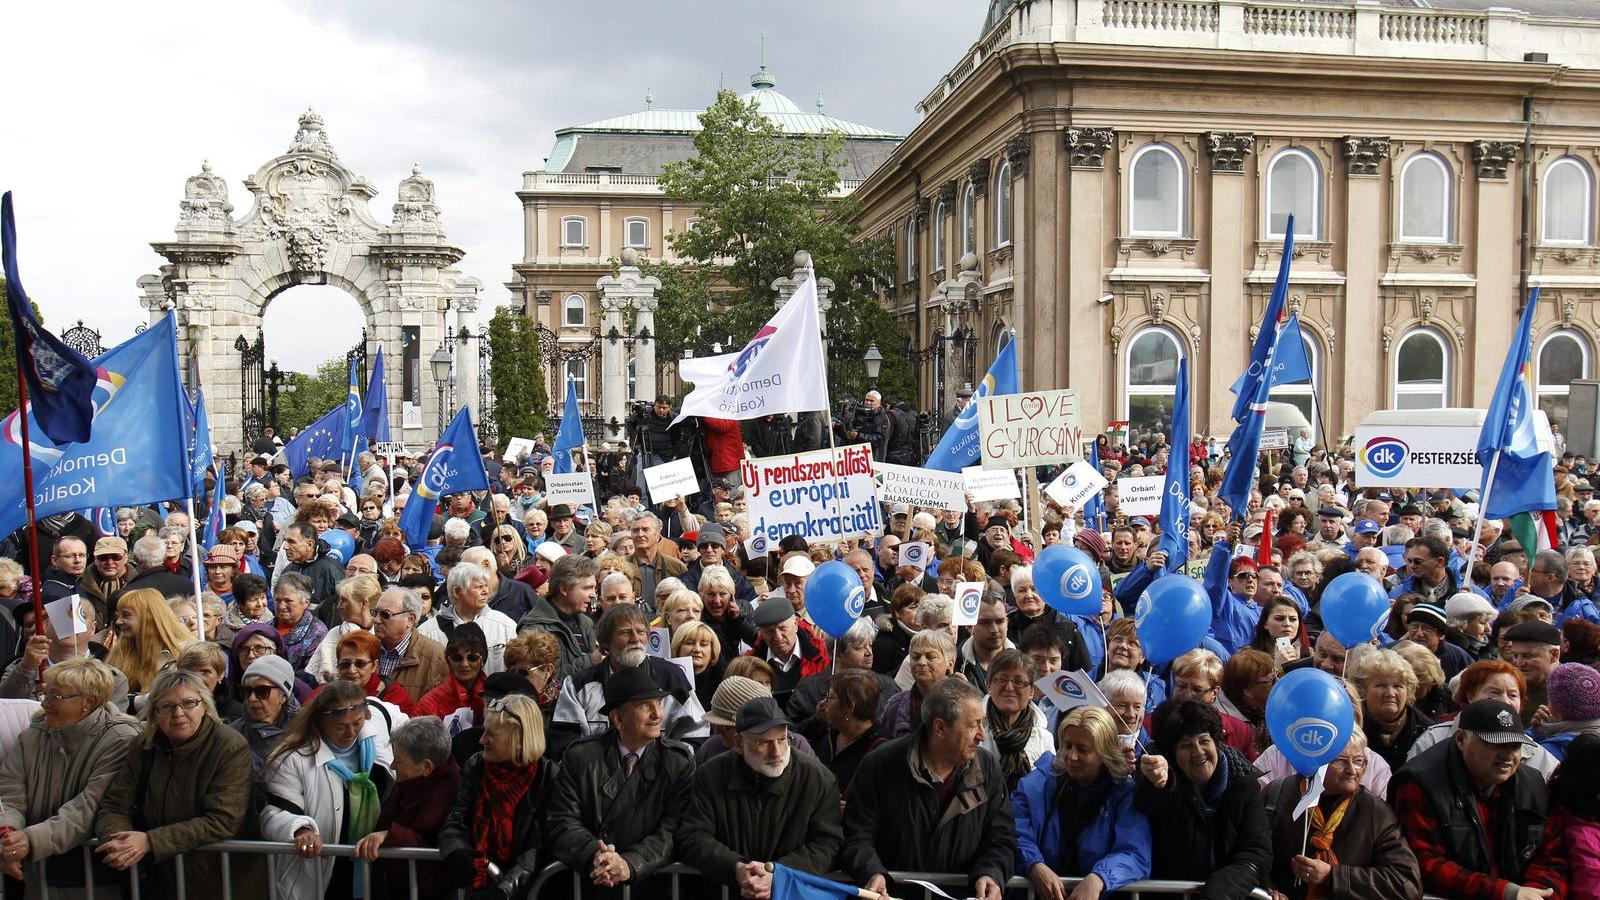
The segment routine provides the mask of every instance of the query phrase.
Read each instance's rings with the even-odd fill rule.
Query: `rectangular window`
[[[565,218],[562,223],[562,247],[582,247],[586,245],[585,220],[581,218]]]
[[[420,326],[403,326],[401,335],[403,362],[402,370],[403,374],[402,401],[420,405],[422,401],[421,390],[421,359]]]
[[[641,219],[631,219],[626,222],[626,246],[634,248],[647,248],[649,243],[648,234],[648,221]]]

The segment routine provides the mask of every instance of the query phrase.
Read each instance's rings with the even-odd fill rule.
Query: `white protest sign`
[[[1099,471],[1085,460],[1080,460],[1063,471],[1043,489],[1048,498],[1063,507],[1082,509],[1085,503],[1107,486],[1108,482]]]
[[[1161,500],[1165,477],[1158,475],[1132,478],[1118,478],[1117,483],[1119,509],[1124,515],[1133,516],[1160,515]]]
[[[652,626],[648,649],[648,655],[664,658],[670,658],[670,629],[662,626]]]
[[[1045,676],[1035,681],[1035,686],[1060,710],[1064,712],[1077,707],[1091,705],[1107,707],[1109,702],[1091,678],[1084,672],[1080,670],[1071,672],[1059,671]]]
[[[686,497],[699,492],[699,485],[691,459],[686,457],[656,466],[648,467],[643,470],[651,503],[660,503],[676,498]]]
[[[592,480],[588,472],[558,473],[550,473],[544,476],[546,487],[546,500],[549,505],[566,504],[575,509],[585,505],[595,509],[595,501]]]
[[[1475,447],[1487,412],[1476,408],[1448,408],[1428,410],[1382,410],[1369,414],[1355,429],[1354,446],[1356,457],[1355,480],[1357,487],[1479,489],[1488,458],[1480,461]],[[1533,424],[1539,448],[1554,452],[1553,436],[1544,411],[1533,410]]]
[[[519,437],[510,437],[508,441],[504,454],[502,458],[512,460],[520,464],[524,458],[535,451],[535,442],[531,439]]]
[[[741,464],[741,479],[749,499],[748,515],[752,534],[760,534],[774,543],[794,533],[813,543],[829,543],[879,532],[883,525],[880,507],[874,495],[870,444],[857,445],[747,460]]]
[[[448,732],[452,737],[475,726],[475,716],[471,707],[462,707],[444,717],[443,722]]]
[[[913,507],[944,509],[965,512],[967,507],[964,492],[965,488],[961,473],[884,463],[875,460],[873,464],[875,489],[879,503],[903,503]]]
[[[929,544],[925,542],[906,542],[899,545],[899,551],[898,566],[903,567],[910,566],[922,572],[926,569],[931,549]]]
[[[1079,418],[1078,396],[1074,390],[1052,390],[994,396],[972,401],[979,404],[978,414],[981,438],[980,447],[982,466],[987,469],[1004,469],[1064,463],[1082,458],[1083,431]]]
[[[692,657],[671,657],[670,661],[678,665],[683,671],[690,684],[694,683],[695,678],[694,665],[694,661]]]
[[[1289,446],[1289,437],[1287,428],[1267,428],[1262,430],[1262,435],[1259,447],[1260,451],[1286,450]]]
[[[973,502],[979,502],[1021,498],[1021,492],[1014,470],[988,470],[981,466],[973,466],[962,469],[961,474],[966,492],[970,493]]]
[[[958,626],[971,626],[976,625],[978,612],[986,582],[959,582],[954,586],[955,600],[952,620],[952,624]]]
[[[58,639],[64,639],[89,631],[88,626],[82,617],[80,599],[80,595],[74,594],[43,604],[51,627]]]

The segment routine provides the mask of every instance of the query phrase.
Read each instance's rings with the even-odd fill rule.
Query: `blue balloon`
[[[1036,559],[1033,569],[1035,587],[1048,605],[1065,614],[1092,617],[1098,616],[1102,609],[1102,581],[1099,566],[1084,552],[1073,546],[1057,544],[1043,549]]]
[[[329,557],[335,559],[341,566],[347,564],[350,559],[356,552],[355,542],[348,532],[338,528],[329,528],[318,535],[329,547]]]
[[[1201,584],[1191,577],[1170,573],[1155,579],[1139,598],[1135,613],[1136,628],[1144,655],[1153,665],[1163,665],[1197,647],[1210,628],[1212,616],[1212,605]]]
[[[1387,623],[1391,604],[1381,582],[1371,576],[1361,572],[1348,572],[1333,579],[1324,590],[1320,606],[1324,627],[1346,648],[1369,642],[1377,637]]]
[[[1273,687],[1266,701],[1266,722],[1272,739],[1284,757],[1300,775],[1308,777],[1337,756],[1345,749],[1355,727],[1354,709],[1351,699],[1338,678],[1318,669],[1304,668],[1287,673]]]
[[[844,562],[835,560],[819,565],[807,580],[805,591],[806,608],[814,622],[829,636],[839,639],[863,614],[866,597],[866,589],[856,571]]]

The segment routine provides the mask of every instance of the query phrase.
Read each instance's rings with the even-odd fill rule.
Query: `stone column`
[[[454,349],[456,376],[455,407],[468,406],[474,423],[478,424],[480,413],[478,399],[478,342],[476,338],[478,329],[477,312],[479,302],[476,293],[476,279],[459,279],[450,296],[451,303],[456,312],[457,340]]]
[[[1068,127],[1063,134],[1070,170],[1067,180],[1070,213],[1068,246],[1060,251],[1069,255],[1067,291],[1070,327],[1066,342],[1067,371],[1071,372],[1071,386],[1078,389],[1084,424],[1096,434],[1113,415],[1107,414],[1116,404],[1115,378],[1107,374],[1116,371],[1114,351],[1108,355],[1107,334],[1115,309],[1098,302],[1104,285],[1105,155],[1116,145],[1115,131],[1104,127]]]
[[[1055,387],[1050,370],[1053,353],[1046,343],[1044,326],[1036,324],[1029,302],[1032,287],[1037,284],[1048,289],[1054,281],[1042,270],[1029,269],[1028,252],[1031,232],[1029,188],[1034,179],[1029,177],[1032,133],[1022,132],[1008,139],[1005,145],[1005,154],[1010,165],[1012,205],[1011,216],[1012,221],[1013,325],[1022,340],[1017,349],[1020,389]],[[1040,223],[1042,246],[1053,246],[1054,216],[1049,214],[1050,224]],[[1050,293],[1040,291],[1041,307],[1047,307]]]
[[[972,252],[966,252],[959,261],[959,272],[956,278],[943,281],[937,289],[936,303],[943,313],[944,321],[940,326],[948,339],[944,347],[944,369],[947,388],[945,400],[948,407],[956,392],[964,385],[977,383],[978,377],[968,365],[965,345],[952,340],[963,329],[976,328],[983,283],[982,275],[978,270],[978,256]]]
[[[1517,219],[1517,190],[1521,179],[1508,180],[1508,170],[1519,161],[1521,146],[1516,142],[1484,140],[1472,144],[1478,196],[1475,221],[1460,223],[1464,234],[1475,248],[1477,284],[1472,302],[1467,303],[1471,357],[1455,370],[1472,374],[1452,400],[1455,406],[1485,406],[1492,395],[1508,335],[1516,328],[1514,316],[1526,298],[1520,296],[1518,243],[1506,239],[1507,224]],[[1487,309],[1501,313],[1492,319],[1479,315]],[[1494,302],[1500,297],[1512,298],[1511,304]]]
[[[1210,246],[1209,251],[1210,301],[1205,322],[1206,359],[1192,362],[1191,383],[1202,387],[1194,419],[1195,427],[1210,434],[1227,433],[1233,429],[1229,388],[1247,357],[1248,330],[1238,326],[1253,319],[1245,289],[1245,260],[1254,257],[1255,219],[1246,212],[1254,207],[1244,173],[1245,161],[1254,151],[1255,135],[1242,132],[1209,132],[1203,137],[1211,160]]]
[[[1386,408],[1391,368],[1387,359],[1380,360],[1381,374],[1374,378],[1370,354],[1364,350],[1378,339],[1386,315],[1379,283],[1385,256],[1380,240],[1383,229],[1374,226],[1382,221],[1388,207],[1383,196],[1383,182],[1378,176],[1390,150],[1388,137],[1345,137],[1347,167],[1346,241],[1347,257],[1341,345],[1345,348],[1341,365],[1342,383],[1323,388],[1322,399],[1341,398],[1341,403],[1324,402],[1324,432],[1333,439],[1352,430],[1367,411]],[[1332,373],[1335,367],[1329,364],[1324,371]]]
[[[775,310],[781,310],[799,287],[811,273],[812,259],[808,251],[800,250],[794,254],[795,268],[790,276],[782,277],[773,280],[770,286],[776,293]],[[826,277],[817,277],[817,289],[820,326],[825,336],[827,335],[827,315],[832,305],[830,294],[836,283]]]
[[[626,417],[626,347],[622,312],[630,307],[635,310],[634,332],[636,336],[633,343],[637,398],[652,401],[656,392],[656,367],[654,333],[654,311],[657,305],[656,292],[662,284],[658,278],[643,275],[638,266],[640,254],[632,248],[624,248],[620,254],[620,265],[617,274],[603,277],[596,282],[604,315],[602,327],[602,380],[601,411],[608,424],[615,418],[618,429]]]
[[[602,287],[600,302],[602,311],[601,334],[601,416],[606,420],[624,421],[626,416],[626,350],[622,342],[623,324],[622,309],[631,306],[630,300],[619,292],[609,291]]]

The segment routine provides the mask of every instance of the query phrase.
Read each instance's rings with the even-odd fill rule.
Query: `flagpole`
[[[192,488],[186,501],[186,506],[189,522],[189,539],[192,583],[194,590],[196,621],[195,627],[197,640],[205,641],[201,577],[200,573],[201,565],[198,550],[198,542],[196,528],[196,515]],[[220,509],[214,513],[221,515]]]
[[[1466,566],[1466,577],[1470,582],[1472,569],[1478,556],[1483,522],[1487,515],[1489,496],[1495,481],[1496,472],[1501,456],[1501,451],[1497,449],[1491,461],[1479,500],[1479,513],[1475,520],[1472,542],[1470,546]],[[1525,552],[1530,548],[1524,548]]]
[[[835,559],[841,558],[838,550],[844,539],[845,525],[842,511],[841,488],[834,432],[829,408],[819,411],[824,414],[824,426],[827,433],[830,456],[830,468],[833,473],[834,505],[839,531],[839,544],[835,544]],[[824,385],[824,396],[831,403],[831,389],[828,370],[827,342],[823,339],[819,344],[822,378]],[[808,264],[806,270],[815,287],[816,279],[814,268]],[[813,299],[813,303],[820,302]]]
[[[28,548],[29,560],[34,580],[31,599],[34,616],[34,634],[43,636],[45,629],[45,620],[42,598],[43,575],[39,557],[35,500],[29,420],[29,400],[22,359],[24,354],[17,352],[17,380],[19,392],[19,415],[23,453],[23,464],[26,498]]]

